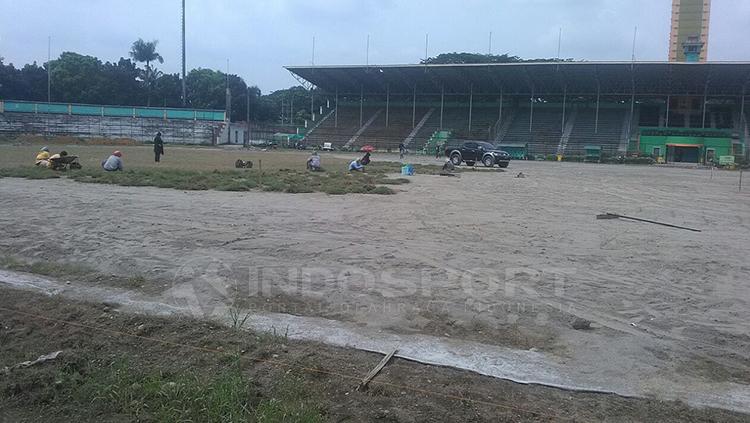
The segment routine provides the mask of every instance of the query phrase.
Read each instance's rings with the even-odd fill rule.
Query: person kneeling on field
[[[38,166],[49,167],[49,159],[50,157],[49,148],[45,146],[40,149],[40,151],[36,156],[35,161],[35,165]]]
[[[362,165],[361,161],[362,160],[358,159],[353,161],[349,164],[349,171],[352,172],[358,171],[360,172],[364,172],[364,165]]]
[[[307,170],[314,171],[320,171],[321,169],[321,162],[320,157],[317,152],[313,152],[311,156],[308,158],[306,166],[307,166]]]
[[[109,156],[106,160],[102,162],[102,168],[106,171],[122,171],[123,169],[122,153],[119,151],[114,151],[112,155]]]

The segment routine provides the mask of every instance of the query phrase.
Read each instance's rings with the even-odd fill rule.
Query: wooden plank
[[[358,391],[362,391],[366,389],[369,383],[387,364],[391,359],[397,352],[397,350],[393,350],[393,351],[386,355],[380,362],[376,367],[371,370],[358,386],[356,389]]]

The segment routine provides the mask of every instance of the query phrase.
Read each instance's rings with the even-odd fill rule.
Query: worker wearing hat
[[[119,151],[114,151],[106,160],[102,162],[102,168],[106,171],[122,171],[123,169],[122,153]]]

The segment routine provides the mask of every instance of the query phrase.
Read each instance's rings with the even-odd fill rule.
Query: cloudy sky
[[[311,64],[312,38],[316,39],[315,64],[365,64],[366,40],[370,34],[369,63],[385,64],[418,62],[425,55],[425,34],[429,32],[429,54],[456,51],[488,52],[489,31],[493,33],[492,51],[527,57],[555,57],[557,50],[558,30],[562,27],[562,56],[588,60],[630,60],[634,26],[638,26],[636,52],[637,60],[667,60],[671,0],[298,0],[187,0],[187,69],[199,67],[225,69],[229,58],[229,71],[260,87],[264,93],[297,83],[281,66]],[[138,38],[159,40],[159,50],[166,62],[160,68],[167,72],[178,72],[180,68],[180,0],[0,0],[0,54],[7,63],[19,64],[46,61],[48,35],[52,37],[52,55],[56,56],[63,51],[73,51],[113,61],[127,55],[131,43]],[[709,41],[709,60],[750,60],[750,0],[713,0]]]

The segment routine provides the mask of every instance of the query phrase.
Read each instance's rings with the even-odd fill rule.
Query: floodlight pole
[[[335,101],[334,120],[334,127],[338,129],[338,98],[339,96],[338,91],[338,87],[337,85],[335,92]]]
[[[370,40],[370,36],[368,33],[367,37],[366,46],[366,67],[369,67],[369,50]]]
[[[182,106],[185,107],[186,105],[186,47],[186,31],[185,0],[182,0],[182,79],[181,83],[182,93]]]
[[[425,38],[425,65],[427,64],[428,54],[428,53],[429,33],[426,33]]]
[[[671,97],[669,94],[667,97],[666,109],[665,118],[665,127],[669,128],[669,118]]]
[[[469,112],[468,121],[468,129],[469,133],[471,133],[472,123],[473,101],[473,84],[474,83],[470,84]]]
[[[48,36],[48,51],[47,74],[47,99],[48,103],[51,103],[51,36]]]
[[[247,135],[247,141],[244,145],[248,145],[250,140],[250,86],[248,86],[247,89],[247,98],[246,117],[247,131],[246,137]],[[184,5],[184,0],[183,3]],[[183,105],[184,107],[184,102]]]

